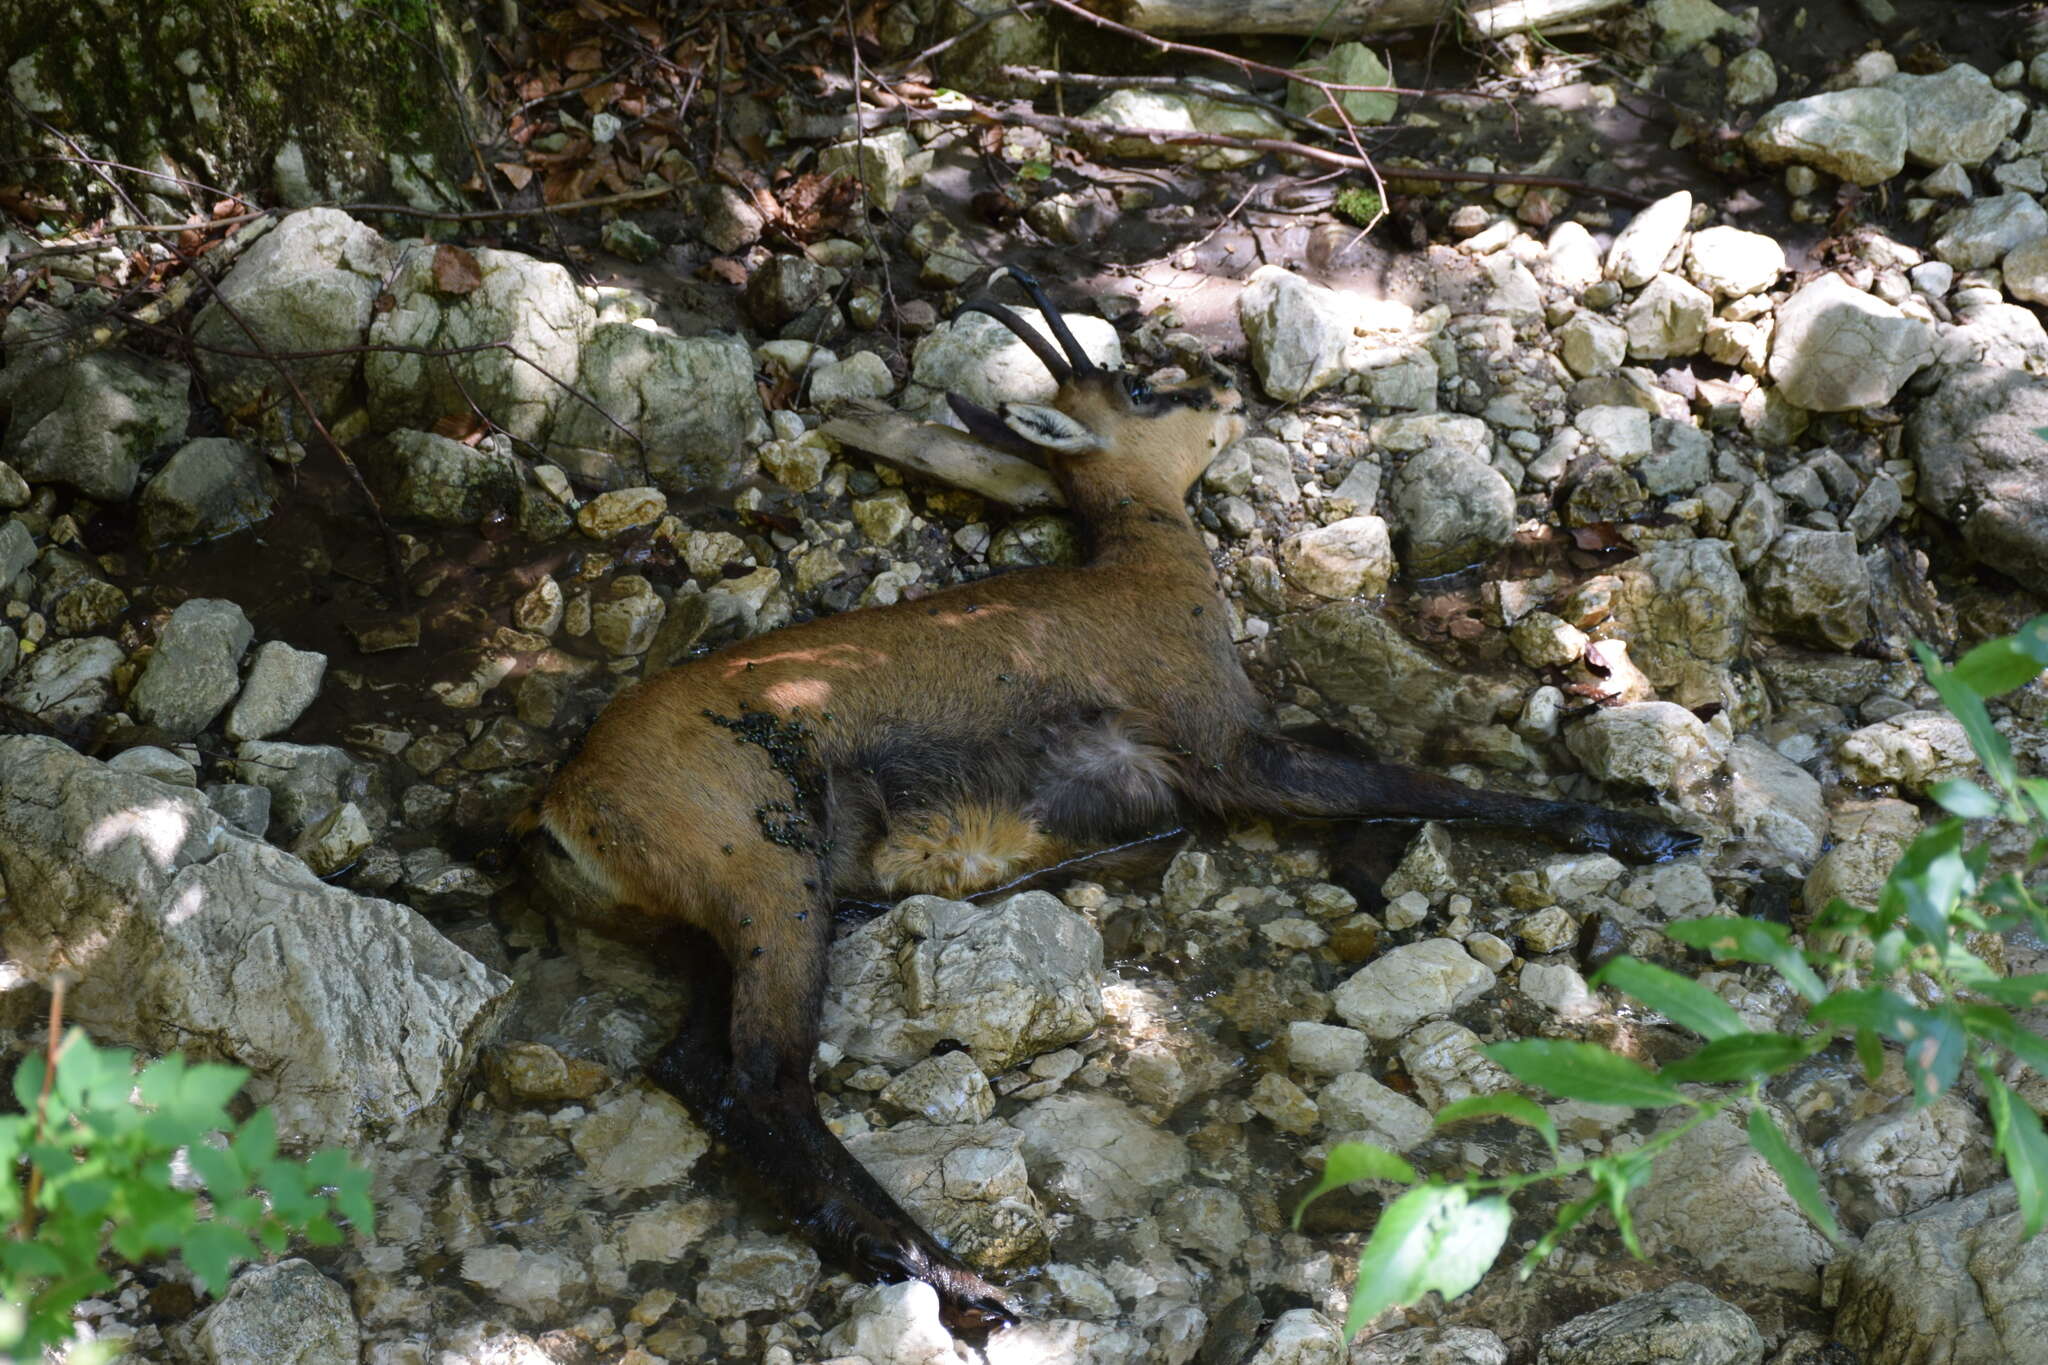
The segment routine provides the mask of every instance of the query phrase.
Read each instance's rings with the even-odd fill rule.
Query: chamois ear
[[[1103,448],[1101,440],[1089,428],[1056,409],[1042,405],[1023,403],[1004,403],[997,412],[956,394],[948,393],[947,402],[971,435],[984,444],[1044,467],[1048,452],[1083,453]]]
[[[1048,451],[1069,454],[1084,454],[1104,449],[1106,445],[1092,429],[1058,409],[1038,404],[1011,402],[1003,404],[1000,410],[1001,419],[1009,429],[1026,440]]]

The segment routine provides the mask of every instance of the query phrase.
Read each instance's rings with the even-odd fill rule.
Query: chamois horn
[[[980,312],[997,320],[1022,341],[1046,367],[1058,384],[1064,385],[1077,373],[1085,377],[1099,372],[1099,368],[1081,346],[1055,305],[1034,277],[1013,267],[1004,266],[991,273],[985,290],[1005,276],[1015,279],[1038,310],[1065,353],[1064,357],[1039,333],[1008,307],[985,296],[963,303],[954,313],[954,317],[971,312]]]

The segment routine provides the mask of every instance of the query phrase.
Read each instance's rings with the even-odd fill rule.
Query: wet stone
[[[598,494],[576,511],[575,518],[579,529],[592,539],[608,540],[632,530],[657,523],[668,511],[666,496],[658,488],[640,487],[614,490]]]
[[[1192,1163],[1181,1138],[1146,1121],[1135,1111],[1107,1094],[1061,1093],[1035,1103],[1017,1117],[1017,1126],[1024,1134],[1022,1151],[1037,1184],[1062,1206],[1098,1217],[1117,1217],[1145,1213],[1155,1198],[1185,1177]]]
[[[644,653],[650,646],[666,614],[667,606],[647,579],[639,575],[621,575],[606,586],[602,598],[594,601],[591,609],[592,631],[599,644],[613,656],[627,656]]]
[[[229,740],[268,739],[290,728],[316,698],[329,661],[323,653],[298,650],[280,640],[264,642],[256,648],[246,680],[223,728]]]
[[[346,1290],[303,1259],[293,1258],[270,1265],[256,1265],[242,1271],[219,1302],[205,1313],[196,1332],[198,1344],[213,1365],[357,1365],[361,1334]]]
[[[1275,1072],[1269,1072],[1256,1082],[1249,1096],[1249,1102],[1253,1110],[1284,1132],[1306,1134],[1314,1129],[1319,1119],[1319,1108],[1297,1084]]]
[[[1354,1071],[1334,1077],[1317,1095],[1317,1104],[1326,1133],[1339,1138],[1360,1138],[1399,1152],[1412,1149],[1428,1137],[1432,1129],[1429,1112],[1412,1100],[1392,1090],[1365,1071]]]
[[[255,632],[239,606],[220,599],[192,599],[178,606],[159,635],[156,650],[129,700],[139,721],[183,739],[203,730],[234,696],[240,685],[239,663]]]
[[[1624,1361],[1682,1361],[1689,1365],[1759,1365],[1765,1353],[1766,1339],[1745,1312],[1698,1285],[1681,1281],[1648,1293],[1639,1294],[1565,1322],[1545,1333],[1539,1359],[1543,1365],[1617,1365]]]
[[[1173,1245],[1194,1252],[1218,1267],[1227,1267],[1237,1260],[1251,1231],[1242,1203],[1233,1193],[1211,1186],[1200,1186],[1171,1195],[1160,1207],[1158,1217],[1168,1241]]]
[[[920,1061],[890,1082],[877,1097],[879,1102],[897,1111],[942,1124],[977,1123],[989,1118],[995,1108],[995,1097],[983,1072],[966,1051],[953,1051]]]
[[[241,442],[222,438],[200,438],[181,447],[143,489],[137,504],[143,544],[154,546],[207,540],[241,530],[270,516],[275,502],[275,483],[260,456]]]
[[[643,1085],[632,1085],[617,1092],[576,1123],[570,1134],[570,1144],[584,1164],[584,1177],[607,1194],[666,1187],[679,1182],[709,1149],[709,1139],[674,1099]]]
[[[1379,1040],[1398,1038],[1420,1021],[1473,1002],[1493,986],[1495,974],[1477,962],[1455,941],[1439,938],[1397,947],[1354,974],[1333,992],[1332,1003],[1348,1024]]]

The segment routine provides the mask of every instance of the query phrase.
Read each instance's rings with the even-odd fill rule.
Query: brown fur
[[[746,641],[648,680],[615,700],[544,796],[527,842],[540,875],[568,911],[610,932],[685,945],[670,960],[701,967],[707,937],[732,977],[715,972],[683,1033],[651,1071],[759,1169],[786,1211],[832,1249],[877,1274],[928,1279],[956,1316],[1006,1316],[1001,1296],[952,1258],[883,1193],[820,1122],[809,1086],[833,899],[931,891],[954,897],[1018,881],[1038,867],[1169,829],[1191,809],[1240,809],[1310,817],[1476,818],[1540,829],[1578,844],[1666,856],[1684,843],[1664,827],[1599,810],[1475,791],[1430,774],[1369,764],[1273,735],[1236,655],[1211,558],[1183,503],[1188,488],[1240,428],[1236,394],[1199,381],[1176,395],[1149,395],[1127,377],[1076,366],[1055,402],[1072,423],[1023,412],[1021,426],[1059,440],[1046,459],[1093,542],[1087,564],[992,577],[909,602],[812,621]],[[964,404],[971,426],[1002,440],[1004,420]]]

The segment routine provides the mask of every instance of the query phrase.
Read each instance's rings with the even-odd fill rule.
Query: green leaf
[[[1949,920],[1961,898],[1974,889],[1976,879],[1962,849],[1962,822],[1952,818],[1941,821],[1920,834],[1900,857],[1890,873],[1880,894],[1880,911],[1888,917],[1902,912],[1928,942],[1940,946],[1947,943]]]
[[[1659,1108],[1682,1102],[1674,1085],[1642,1065],[1593,1044],[1558,1040],[1530,1040],[1483,1045],[1479,1051],[1518,1079],[1561,1098],[1641,1108]]]
[[[16,1102],[24,1113],[32,1114],[36,1111],[46,1069],[46,1059],[39,1053],[26,1056],[17,1068],[13,1080],[13,1092]]]
[[[1966,819],[1989,818],[1998,814],[2002,808],[2002,802],[1967,778],[1949,778],[1934,784],[1928,791],[1934,800],[1953,815]]]
[[[245,1121],[234,1135],[230,1145],[243,1164],[252,1171],[259,1169],[274,1159],[277,1151],[276,1124],[274,1113],[266,1106],[257,1110]]]
[[[1913,648],[1932,686],[1961,725],[1979,759],[1999,787],[2009,790],[2014,785],[2015,771],[2009,743],[1992,725],[1982,697],[1977,691],[1945,668],[1926,646],[1916,643]]]
[[[1332,1147],[1326,1157],[1323,1176],[1300,1202],[1293,1216],[1292,1225],[1298,1230],[1303,1213],[1309,1204],[1331,1190],[1363,1180],[1382,1179],[1412,1184],[1419,1178],[1412,1166],[1397,1154],[1369,1143],[1345,1142]]]
[[[1760,1105],[1751,1110],[1746,1124],[1751,1145],[1771,1165],[1801,1208],[1830,1241],[1839,1245],[1841,1237],[1833,1212],[1822,1193],[1818,1177],[1810,1166],[1789,1143],[1764,1107]]]
[[[1675,1082],[1720,1083],[1773,1075],[1805,1059],[1827,1041],[1825,1036],[1803,1039],[1777,1033],[1744,1033],[1712,1041],[1685,1059],[1665,1066],[1660,1074]]]
[[[1710,1040],[1741,1034],[1745,1028],[1737,1012],[1725,1000],[1697,981],[1657,965],[1622,956],[1612,960],[1595,973],[1589,984],[1613,986],[1686,1028]]]
[[[1994,1125],[1995,1143],[2013,1180],[2027,1239],[2036,1235],[2048,1220],[2048,1134],[2044,1134],[2042,1120],[2029,1104],[2013,1093],[1989,1066],[1980,1066],[1978,1070]]]
[[[1868,1028],[1858,1028],[1854,1035],[1854,1045],[1867,1083],[1875,1084],[1882,1074],[1884,1066],[1884,1055],[1882,1041],[1878,1033]]]
[[[1665,928],[1666,935],[1676,941],[1708,951],[1719,960],[1749,961],[1772,966],[1809,1002],[1816,1002],[1828,995],[1825,987],[1806,961],[1800,949],[1792,943],[1790,929],[1784,925],[1755,919],[1719,916],[1675,922]]]
[[[1909,1034],[1901,1039],[1904,1044],[1904,1062],[1917,1107],[1925,1107],[1947,1090],[1955,1081],[1965,1054],[1967,1037],[1961,1020],[1950,1007],[1937,1010],[1914,1010],[1902,1012],[1901,1019]]]
[[[2001,1006],[1972,1003],[1961,1005],[1961,1013],[1966,1029],[1971,1033],[2005,1048],[2042,1076],[2048,1076],[2048,1040],[2022,1026]]]
[[[1446,1105],[1434,1115],[1433,1126],[1441,1127],[1478,1117],[1501,1117],[1534,1129],[1539,1132],[1554,1157],[1558,1148],[1558,1137],[1554,1122],[1541,1106],[1521,1095],[1504,1092],[1495,1094],[1475,1095]]]
[[[1412,1305],[1434,1289],[1448,1301],[1468,1291],[1494,1262],[1509,1230],[1513,1216],[1504,1198],[1473,1199],[1461,1188],[1425,1184],[1404,1194],[1386,1207],[1360,1257],[1358,1283],[1346,1321],[1346,1337],[1353,1336],[1387,1307]]]
[[[1992,640],[1976,647],[1959,659],[1951,671],[1954,677],[1981,697],[1993,697],[2026,685],[2048,667],[2048,657],[2038,657],[2033,651],[2038,649],[2048,656],[2048,629],[2030,636],[2024,629],[2021,634]]]
[[[226,1289],[234,1264],[254,1256],[256,1245],[242,1232],[217,1221],[197,1223],[186,1236],[182,1250],[183,1258],[206,1289],[217,1296]]]
[[[1993,979],[1973,984],[1971,989],[2004,1005],[2022,1009],[2048,1004],[2048,974],[2037,973],[1998,979]]]
[[[188,1159],[193,1169],[204,1181],[210,1195],[217,1201],[232,1199],[243,1194],[248,1188],[249,1174],[232,1152],[216,1149],[203,1142],[194,1142],[188,1149]]]

